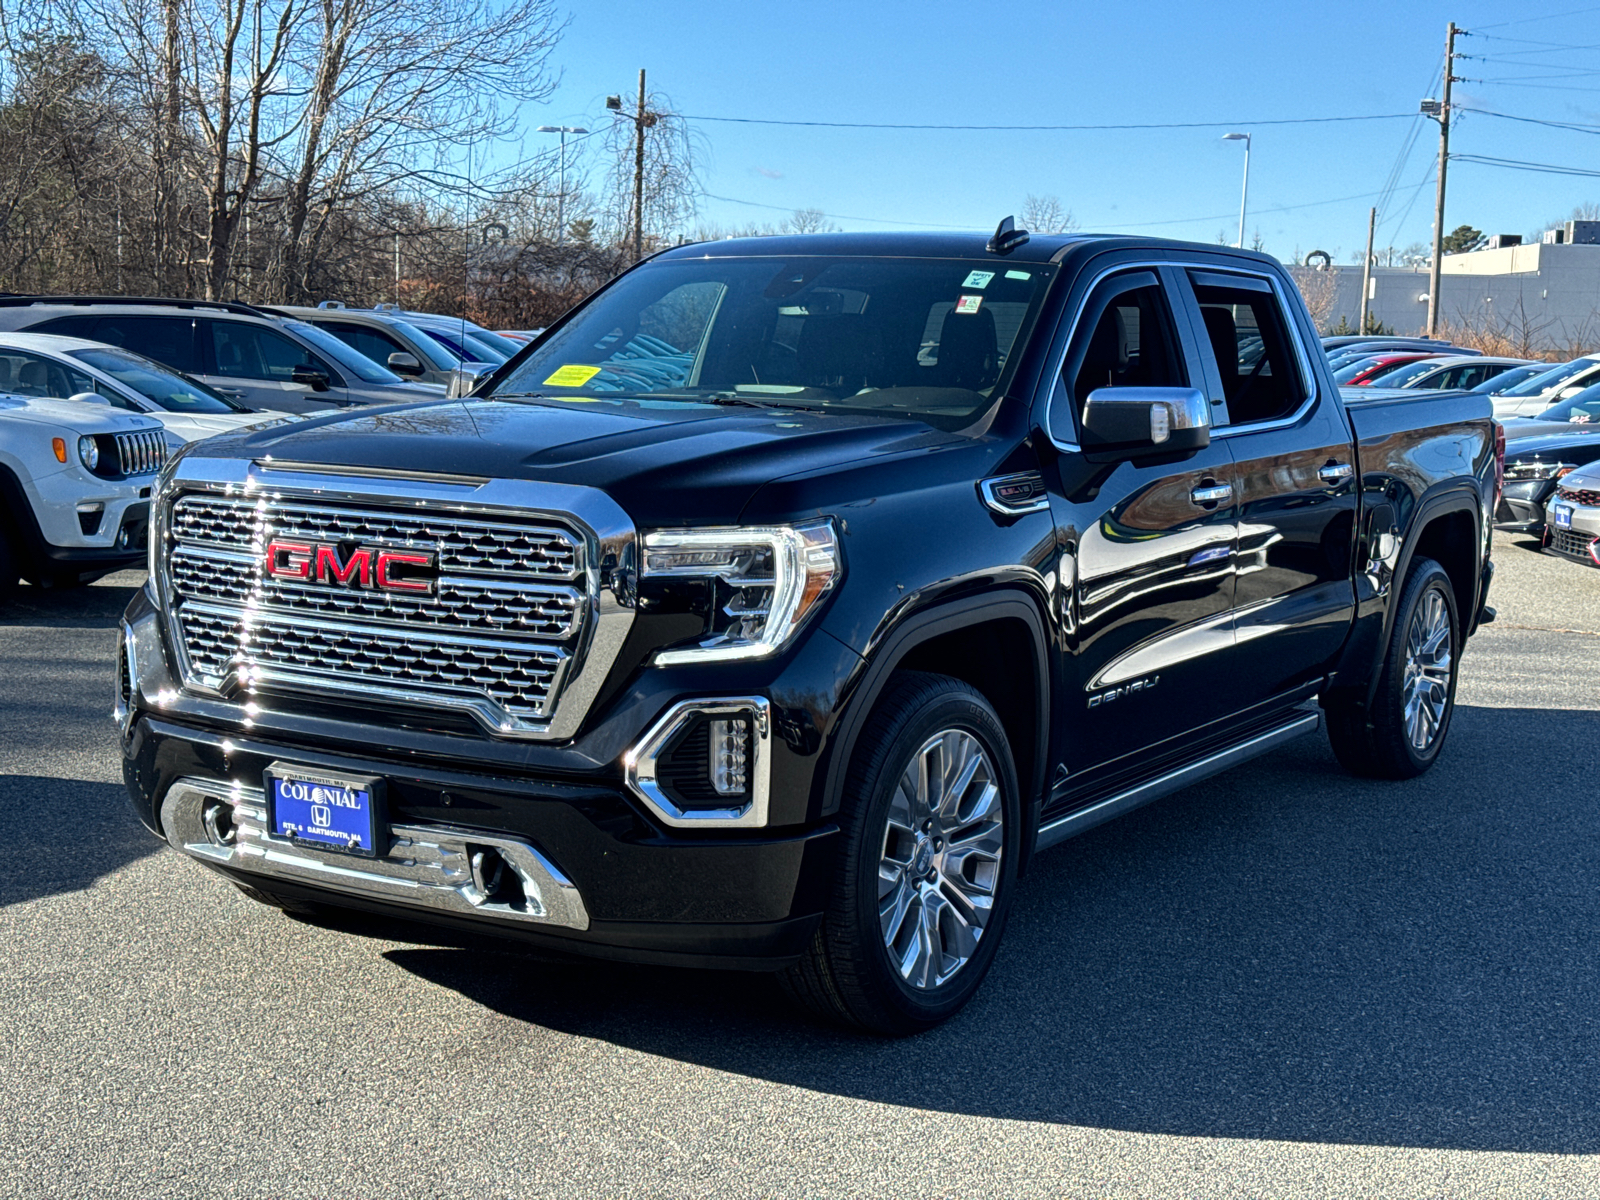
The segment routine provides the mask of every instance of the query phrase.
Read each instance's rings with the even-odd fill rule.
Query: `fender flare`
[[[0,462],[0,533],[10,533],[14,538],[14,551],[22,557],[18,565],[32,564],[40,558],[44,537],[26,492],[15,472],[5,462]]]
[[[1482,545],[1482,522],[1481,499],[1474,484],[1454,479],[1425,494],[1417,506],[1402,544],[1384,613],[1375,656],[1372,661],[1365,664],[1367,677],[1360,691],[1364,705],[1370,705],[1378,687],[1378,665],[1389,644],[1397,614],[1398,599],[1417,549],[1421,531],[1435,518],[1457,512],[1466,512],[1472,520],[1474,548]],[[1472,581],[1472,604],[1474,608],[1481,602],[1482,562]],[[1464,634],[1475,613],[1458,614]]]
[[[856,678],[846,683],[841,704],[842,713],[829,742],[821,792],[820,818],[828,818],[840,810],[849,763],[867,719],[892,674],[911,651],[931,639],[994,620],[1020,620],[1028,630],[1034,653],[1035,727],[1032,795],[1022,797],[1025,828],[1020,843],[1025,865],[1038,823],[1041,800],[1048,782],[1046,766],[1049,751],[1051,677],[1046,624],[1037,604],[1018,588],[1007,588],[946,601],[903,617],[868,648]]]

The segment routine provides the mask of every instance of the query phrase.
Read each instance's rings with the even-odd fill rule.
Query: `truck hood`
[[[129,432],[161,428],[159,423],[150,417],[118,409],[106,404],[50,398],[40,398],[0,393],[0,421],[19,421],[51,426],[78,434]]]
[[[328,416],[215,438],[205,443],[205,455],[532,480],[594,487],[606,492],[636,520],[652,524],[735,523],[757,488],[778,478],[862,460],[917,452],[966,439],[911,420],[668,402],[649,405],[621,402],[525,402],[467,399]]]

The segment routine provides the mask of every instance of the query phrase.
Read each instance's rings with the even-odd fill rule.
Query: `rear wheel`
[[[20,571],[12,541],[3,524],[0,524],[0,604],[14,599],[19,581]]]
[[[949,1018],[972,998],[994,958],[1009,908],[1021,833],[1017,776],[1003,727],[988,700],[968,685],[943,676],[907,672],[894,677],[873,713],[851,760],[842,815],[843,845],[824,921],[802,961],[781,976],[788,992],[812,1011],[833,1020],[896,1036],[924,1031]]]
[[[1340,763],[1353,773],[1376,778],[1405,779],[1420,775],[1433,764],[1444,742],[1452,716],[1459,666],[1460,625],[1451,579],[1437,561],[1421,558],[1414,560],[1401,593],[1389,643],[1382,660],[1377,691],[1366,710],[1343,700],[1327,704],[1329,739]]]

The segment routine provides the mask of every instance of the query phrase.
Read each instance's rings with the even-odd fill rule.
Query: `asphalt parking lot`
[[[0,1195],[22,1197],[516,1198],[542,1196],[1600,1196],[1600,575],[1498,538],[1497,620],[1469,644],[1451,741],[1431,774],[1409,784],[1370,784],[1342,774],[1322,738],[1311,738],[1091,832],[1040,859],[1022,887],[1004,948],[979,999],[948,1026],[916,1040],[886,1043],[801,1022],[762,977],[550,963],[509,953],[379,937],[371,926],[315,927],[259,906],[148,836],[126,812],[110,722],[112,628],[139,575],[118,575],[77,593],[38,592],[0,615],[0,1076]]]

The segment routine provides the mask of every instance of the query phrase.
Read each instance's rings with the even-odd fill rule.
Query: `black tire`
[[[13,545],[3,523],[0,523],[0,605],[15,599],[20,576],[20,569]]]
[[[783,987],[801,1006],[826,1019],[894,1037],[923,1032],[950,1018],[970,1000],[990,967],[1001,939],[1014,890],[1022,831],[1017,773],[1003,726],[988,700],[967,684],[939,675],[903,671],[892,678],[870,716],[851,758],[841,812],[842,842],[824,920],[802,960],[780,974]],[[965,764],[981,757],[970,785],[925,823],[890,824],[892,805],[898,822],[911,809],[898,785],[915,760],[945,764],[965,751]],[[880,907],[880,862],[905,848],[905,864],[886,901],[907,957],[924,964],[920,986],[893,966]],[[986,918],[969,902],[973,892],[989,904]],[[954,735],[933,749],[936,738],[947,731]],[[934,969],[950,966],[941,980]]]
[[[285,896],[267,889],[241,883],[235,881],[234,885],[240,893],[260,904],[277,909],[289,915],[310,918],[322,915],[326,911],[322,906],[312,902]]]
[[[1353,774],[1373,778],[1410,779],[1430,769],[1445,742],[1454,707],[1461,648],[1461,626],[1452,582],[1442,566],[1432,559],[1420,558],[1413,560],[1398,600],[1396,616],[1381,663],[1378,687],[1369,708],[1342,699],[1326,703],[1329,739],[1339,762]],[[1439,601],[1448,627],[1449,658],[1447,683],[1438,688],[1444,693],[1442,718],[1426,721],[1428,735],[1423,746],[1416,745],[1408,727],[1407,702],[1408,643],[1423,606]]]

